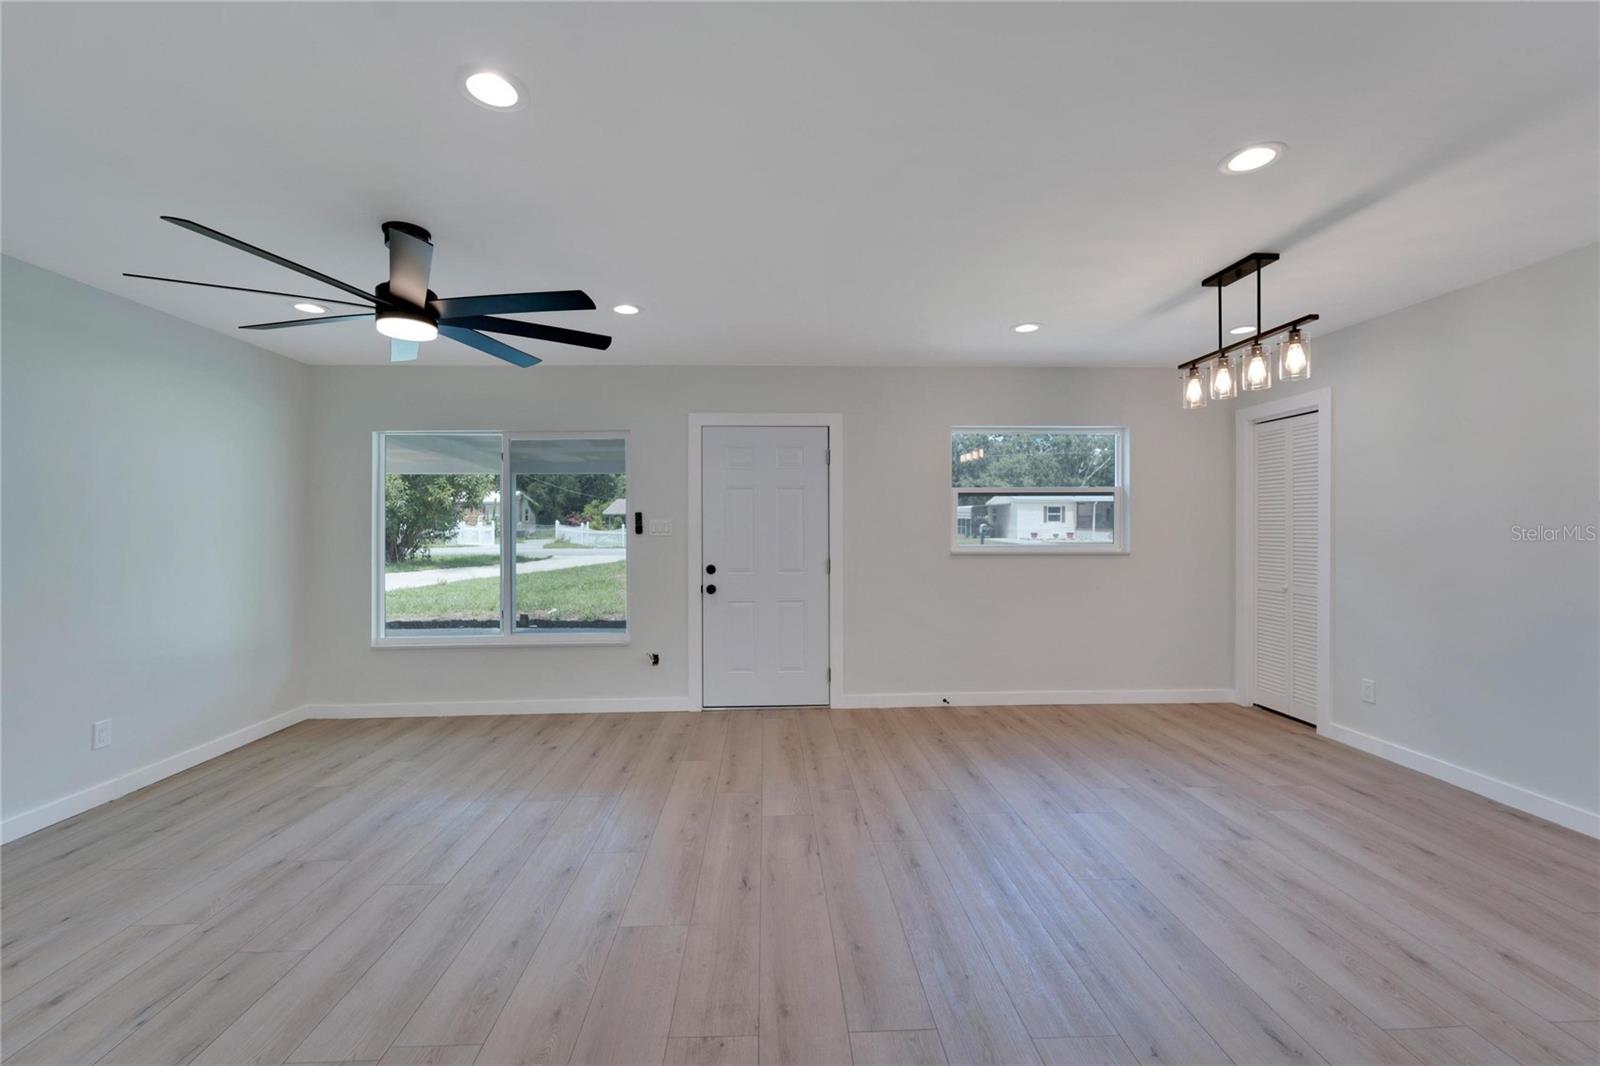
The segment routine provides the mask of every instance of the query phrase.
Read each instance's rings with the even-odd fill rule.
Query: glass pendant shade
[[[1242,363],[1240,370],[1240,387],[1246,391],[1258,391],[1270,389],[1272,382],[1268,357],[1262,344],[1258,342],[1252,345]]]
[[[1212,365],[1210,383],[1211,399],[1230,399],[1236,397],[1238,392],[1238,368],[1236,360],[1226,354],[1218,357]]]
[[[1292,330],[1279,347],[1279,378],[1284,381],[1305,380],[1310,377],[1310,360],[1309,343],[1298,328]]]
[[[1207,402],[1207,390],[1200,368],[1196,366],[1180,373],[1181,381],[1181,394],[1182,408],[1186,410],[1204,408]]]

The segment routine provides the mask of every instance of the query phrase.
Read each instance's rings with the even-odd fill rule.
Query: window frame
[[[951,555],[1125,555],[1131,553],[1130,474],[1131,470],[1130,435],[1128,426],[1033,425],[1029,426],[957,425],[949,428],[947,442],[957,433],[1065,434],[1108,434],[1116,436],[1116,457],[1113,486],[951,486],[948,525]],[[1113,509],[1113,540],[1109,542],[1063,541],[1030,546],[962,544],[956,522],[961,496],[986,493],[1020,495],[1087,495],[1110,499]]]
[[[539,646],[621,646],[631,643],[633,614],[631,549],[626,549],[624,577],[624,627],[621,631],[518,632],[512,612],[516,545],[511,465],[511,442],[525,440],[571,439],[620,439],[623,443],[625,477],[632,466],[631,440],[627,430],[513,431],[486,429],[415,430],[375,430],[372,440],[373,454],[370,589],[370,643],[374,649],[455,647],[492,648]],[[460,635],[427,634],[411,637],[386,633],[384,623],[385,437],[392,434],[406,436],[492,434],[500,437],[499,505],[498,518],[501,540],[499,628],[468,631]],[[623,526],[626,544],[628,527],[626,517]]]

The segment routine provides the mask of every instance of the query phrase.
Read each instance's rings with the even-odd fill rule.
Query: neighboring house
[[[496,490],[483,497],[483,509],[470,509],[462,518],[454,534],[447,543],[454,545],[473,545],[480,546],[497,542],[495,526],[497,521],[500,497]],[[536,517],[529,498],[519,489],[516,494],[516,531],[519,538],[529,536],[535,532]]]
[[[979,538],[983,522],[988,524],[987,539],[1018,542],[1079,541],[1113,541],[1113,501],[1104,496],[1054,495],[1036,495],[1020,496],[1000,495],[989,498],[986,504],[958,506],[957,511],[957,534],[962,537]]]
[[[625,517],[627,509],[626,501],[625,497],[616,499],[603,510],[602,515],[608,517]]]

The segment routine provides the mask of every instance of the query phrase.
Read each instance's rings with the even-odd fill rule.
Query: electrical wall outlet
[[[101,749],[110,746],[112,721],[108,719],[95,721],[92,726],[91,749]]]
[[[1377,700],[1376,691],[1376,684],[1374,680],[1370,679],[1361,679],[1361,698],[1364,703],[1372,704],[1376,704]]]

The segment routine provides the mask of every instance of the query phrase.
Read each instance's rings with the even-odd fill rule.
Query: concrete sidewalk
[[[414,588],[467,580],[496,577],[501,570],[497,565],[434,569],[385,574],[385,591]],[[515,572],[522,574],[561,570],[618,561],[626,558],[626,550],[589,549],[552,552],[550,558],[517,563]]]

